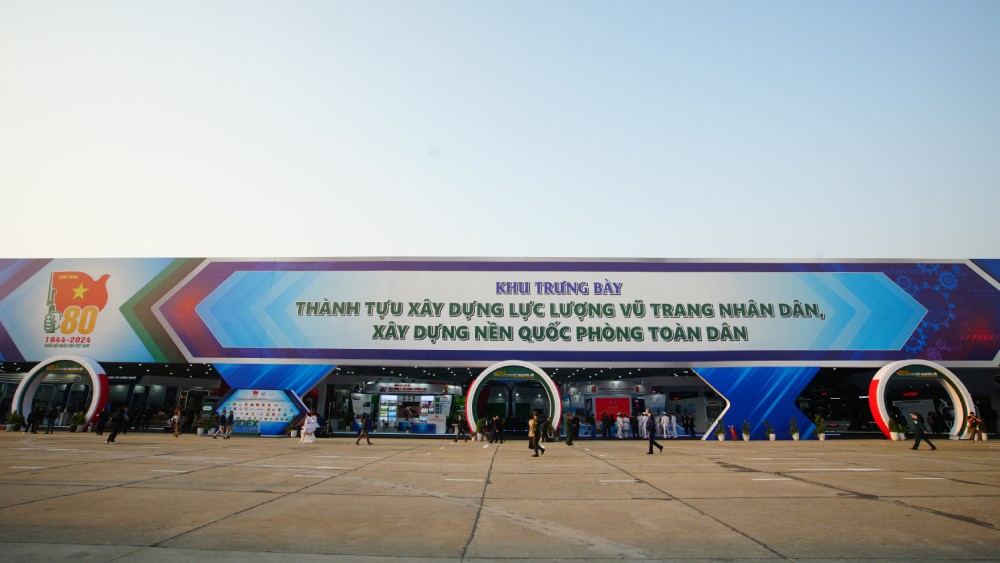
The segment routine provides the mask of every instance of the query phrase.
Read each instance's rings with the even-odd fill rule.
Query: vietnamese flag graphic
[[[64,312],[66,308],[75,305],[82,309],[88,306],[94,306],[101,311],[108,302],[108,294],[106,283],[110,276],[106,273],[96,281],[87,274],[81,272],[65,271],[52,273],[52,288],[55,292],[54,301],[55,309],[60,312]]]

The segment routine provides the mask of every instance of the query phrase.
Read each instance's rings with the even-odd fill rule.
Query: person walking
[[[937,449],[925,433],[923,417],[916,413],[911,413],[910,415],[915,436],[915,440],[911,450],[917,450],[921,441],[925,441],[931,448],[932,451]]]
[[[360,422],[360,427],[355,445],[359,445],[361,439],[364,438],[368,445],[372,445],[370,438],[369,432],[371,428],[371,420],[366,412],[364,413]]]
[[[534,453],[532,457],[539,457],[539,450],[543,456],[545,452],[545,448],[540,445],[540,439],[542,430],[540,419],[536,410],[528,424],[528,429],[529,447],[533,449]]]
[[[183,413],[179,405],[175,406],[173,418],[172,417],[173,425],[173,436],[176,438],[181,434],[183,422]]]
[[[646,432],[649,443],[649,448],[647,454],[653,454],[653,448],[657,447],[662,454],[663,446],[657,443],[655,439],[656,431],[656,422],[651,413],[650,409],[645,410],[646,417],[645,421],[646,425]]]
[[[459,413],[457,417],[455,425],[455,429],[456,429],[454,442],[458,442],[464,435],[465,437],[465,442],[468,442],[469,440],[468,434],[466,434],[466,425],[464,417]]]
[[[120,431],[122,431],[126,421],[123,411],[120,408],[111,418],[111,431],[105,443],[116,443],[116,438]]]
[[[677,421],[675,416],[673,413],[669,413],[666,415],[667,421],[666,426],[668,433],[667,437],[676,439],[678,437],[677,428]]]
[[[605,440],[610,437],[610,429],[612,425],[612,419],[606,411],[601,414],[602,432],[602,436]]]
[[[218,424],[215,431],[212,435],[213,439],[216,439],[220,433],[225,437],[226,436],[228,420],[227,417],[227,409],[223,409],[222,413],[219,416],[218,420]]]
[[[101,412],[98,416],[98,419],[95,427],[95,431],[98,436],[104,435],[103,434],[111,413],[110,412],[109,407],[106,406]]]
[[[566,430],[567,438],[566,445],[572,446],[574,441],[579,435],[581,424],[579,418],[575,412],[568,417]]]
[[[229,439],[229,438],[233,432],[235,420],[234,413],[235,409],[231,409],[228,414],[227,419],[226,434],[224,435],[224,439]]]

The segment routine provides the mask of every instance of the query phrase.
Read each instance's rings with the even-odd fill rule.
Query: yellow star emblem
[[[79,287],[73,289],[74,294],[73,299],[84,299],[84,293],[90,289],[86,288],[82,282]]]

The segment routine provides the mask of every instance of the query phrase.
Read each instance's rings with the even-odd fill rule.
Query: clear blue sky
[[[947,258],[1000,257],[1000,1],[784,1],[594,2],[590,1],[208,2],[63,2],[2,0],[0,9],[0,257],[123,256],[482,256],[712,258]]]

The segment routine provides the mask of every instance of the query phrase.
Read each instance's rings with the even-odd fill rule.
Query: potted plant
[[[289,434],[289,436],[293,438],[298,437],[299,430],[298,430],[296,422],[297,419],[292,419],[288,424],[286,428]]]
[[[800,436],[799,431],[797,424],[796,418],[792,417],[790,420],[789,427],[789,431],[793,441],[798,441]]]
[[[77,432],[79,428],[85,424],[85,415],[82,411],[78,411],[70,418],[69,423],[69,428],[70,432]]]
[[[894,431],[891,425],[889,428],[889,432],[894,432],[896,437],[896,441],[901,442],[906,442],[906,424],[903,423],[896,420],[890,420],[889,423],[895,422],[896,429]]]
[[[17,411],[15,410],[8,415],[6,430],[10,432],[16,431],[20,429],[20,417]]]
[[[720,418],[715,429],[716,438],[720,441],[725,441],[725,427],[724,420]]]
[[[742,434],[743,441],[749,441],[751,432],[751,426],[749,422],[745,419],[742,424],[741,430]]]
[[[214,413],[209,416],[202,417],[200,426],[197,430],[197,435],[204,435],[208,433],[210,429],[214,427],[217,423],[218,418]]]
[[[814,422],[816,426],[815,432],[818,440],[823,441],[825,440],[826,425],[824,420],[821,415],[817,414],[814,418]]]
[[[476,422],[476,441],[483,441],[484,439],[485,421],[482,419],[478,419]]]
[[[774,429],[767,420],[763,421],[763,425],[765,429],[764,432],[767,439],[771,441],[775,441],[776,437]]]

